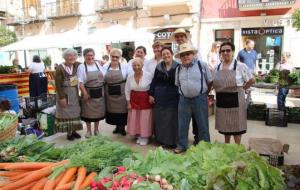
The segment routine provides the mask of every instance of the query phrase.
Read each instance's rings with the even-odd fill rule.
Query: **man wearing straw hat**
[[[179,46],[184,43],[188,43],[191,44],[191,36],[189,32],[186,29],[182,28],[177,28],[173,33],[170,38],[173,42],[175,42],[177,46],[177,50],[175,51],[178,51]],[[199,142],[199,138],[197,129],[198,129],[194,116],[192,116],[192,127],[193,127],[192,131],[194,135],[194,145],[198,143],[196,142]],[[198,50],[198,54],[195,54],[195,57],[198,57],[199,60],[201,60],[201,56]],[[182,61],[178,58],[176,58],[176,62],[177,60],[180,64],[181,62]]]
[[[193,115],[197,126],[197,131],[199,139],[196,144],[201,140],[209,142],[210,140],[208,120],[208,104],[207,95],[210,90],[212,83],[212,77],[207,65],[207,64],[200,61],[194,56],[199,52],[188,43],[184,43],[179,46],[178,51],[175,56],[176,58],[180,58],[182,64],[176,69],[175,83],[178,87],[180,95],[180,98],[178,108],[178,117],[179,127],[178,129],[179,139],[177,147],[174,151],[176,153],[181,153],[185,151],[188,147],[188,138],[189,124]]]

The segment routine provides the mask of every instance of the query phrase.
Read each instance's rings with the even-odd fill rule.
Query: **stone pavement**
[[[265,126],[264,122],[260,121],[252,121],[248,120],[248,127],[247,134],[243,135],[242,142],[248,148],[248,139],[252,137],[263,138],[261,137],[278,139],[285,143],[290,145],[290,149],[288,154],[285,154],[285,164],[300,164],[300,124],[295,124],[289,123],[287,128]],[[125,144],[133,149],[138,151],[142,153],[145,153],[156,148],[158,146],[152,141],[148,146],[141,146],[136,144],[134,139],[128,136],[124,137],[120,135],[116,135],[112,134],[114,126],[108,125],[103,120],[100,124],[100,129],[102,134],[111,138],[112,140],[120,142]],[[66,134],[59,133],[49,137],[45,137],[44,140],[48,142],[53,142],[57,144],[57,146],[63,146],[70,143],[78,142],[78,140],[75,140],[72,142],[66,140]],[[223,135],[219,134],[214,128],[214,115],[209,118],[211,141],[224,142]],[[190,134],[189,136],[190,144],[192,144],[193,140],[192,132],[190,126]],[[79,132],[82,136],[82,139],[84,139],[85,129]]]

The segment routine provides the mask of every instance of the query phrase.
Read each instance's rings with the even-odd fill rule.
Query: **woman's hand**
[[[132,104],[128,103],[127,104],[128,111],[131,111],[132,109],[131,105]]]
[[[244,84],[243,89],[246,90],[249,88],[251,87],[249,86],[251,86],[255,83],[255,79],[251,78],[253,79],[251,79]]]
[[[64,98],[59,100],[59,103],[62,107],[66,107],[67,105],[67,100],[68,99]]]
[[[86,101],[90,98],[88,94],[89,93],[83,93],[83,100]]]
[[[153,96],[149,96],[149,102],[150,104],[154,104],[155,102],[155,100]]]

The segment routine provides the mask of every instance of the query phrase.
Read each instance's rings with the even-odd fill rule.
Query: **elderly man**
[[[173,151],[176,153],[181,153],[185,151],[188,147],[188,138],[189,124],[192,117],[193,116],[197,125],[197,135],[199,138],[195,143],[197,144],[201,140],[209,142],[210,140],[208,120],[208,104],[207,95],[210,90],[212,83],[212,77],[206,63],[204,63],[196,58],[195,57],[197,50],[193,48],[189,43],[185,43],[180,45],[176,57],[180,59],[182,64],[176,69],[175,83],[178,87],[180,95],[180,98],[178,108],[178,117],[179,127],[178,131],[179,137],[179,142],[177,148]]]
[[[186,29],[180,28],[174,31],[171,37],[171,40],[175,42],[177,46],[177,52],[178,50],[180,45],[186,43],[191,44],[191,36],[189,32]],[[194,144],[198,144],[196,143],[199,142],[199,138],[197,129],[198,129],[195,119],[195,117],[193,114],[192,119],[192,125],[193,129],[192,131],[194,135]],[[198,54],[195,54],[195,58],[196,56],[200,61],[201,59],[201,55],[199,51],[198,50]],[[176,60],[177,61],[180,63],[181,63],[181,61],[178,57]]]

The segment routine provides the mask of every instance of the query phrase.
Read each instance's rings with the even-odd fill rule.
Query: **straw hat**
[[[172,34],[170,38],[172,41],[175,41],[175,35],[180,33],[185,34],[188,40],[191,39],[191,35],[188,31],[187,33],[187,30],[183,28],[179,28],[175,30]]]
[[[157,46],[163,46],[163,45],[160,41],[156,40],[155,40],[152,45],[152,49],[153,48]]]
[[[178,50],[175,56],[177,58],[181,57],[180,56],[180,54],[187,52],[194,52],[192,53],[197,54],[198,50],[194,48],[191,44],[187,43],[184,43],[178,46]]]

